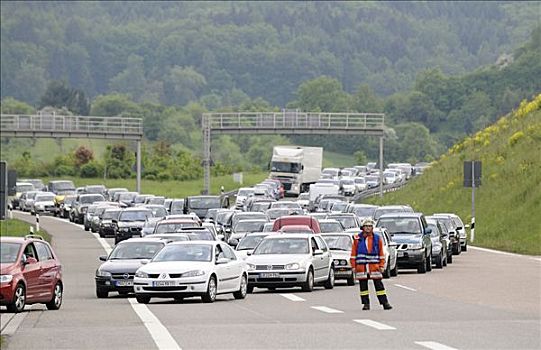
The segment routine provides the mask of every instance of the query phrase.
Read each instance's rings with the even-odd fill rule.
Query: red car
[[[44,303],[49,310],[57,310],[61,307],[63,294],[62,271],[61,263],[49,244],[38,235],[28,235],[24,237],[0,237],[0,305],[6,305],[9,312],[22,312],[26,304]]]
[[[273,227],[272,231],[278,232],[283,227],[293,225],[303,225],[307,226],[315,233],[322,233],[320,228],[319,223],[314,217],[301,215],[292,215],[290,216],[284,216],[280,217],[274,221]]]

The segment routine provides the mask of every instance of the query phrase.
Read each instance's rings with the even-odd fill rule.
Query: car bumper
[[[199,277],[178,279],[173,279],[165,280],[136,278],[134,281],[134,289],[136,294],[142,294],[159,297],[173,297],[176,295],[202,295],[206,293],[208,283],[207,276],[203,276]]]
[[[133,279],[113,279],[109,278],[95,277],[96,288],[97,288],[109,291],[134,292],[133,283]]]
[[[306,282],[306,271],[284,271],[280,272],[274,271],[257,271],[255,272],[249,272],[248,277],[248,285],[256,287],[291,287],[298,286]]]
[[[397,264],[401,266],[403,265],[407,266],[408,265],[416,265],[420,263],[424,260],[424,249],[417,249],[415,250],[410,249],[406,250],[399,250],[397,254]]]
[[[335,266],[334,269],[335,280],[342,279],[349,279],[353,277],[354,277],[353,269],[351,267],[345,266]]]
[[[13,301],[14,293],[14,289],[13,280],[12,282],[6,283],[1,283],[0,286],[0,305],[4,305],[9,304]]]
[[[103,226],[99,227],[99,233],[101,233],[103,235],[114,236],[115,234],[115,230],[113,227],[109,226]]]

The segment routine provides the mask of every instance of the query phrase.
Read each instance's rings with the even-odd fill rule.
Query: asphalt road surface
[[[97,299],[95,295],[94,273],[100,262],[97,257],[106,253],[106,249],[113,245],[112,239],[99,240],[80,226],[56,218],[41,217],[41,224],[53,237],[53,246],[63,264],[65,292],[62,308],[57,311],[48,311],[41,304],[30,307],[17,319],[18,327],[9,324],[14,317],[1,308],[3,334],[10,329],[4,349],[235,349],[516,349],[541,349],[541,258],[507,254],[473,248],[454,258],[454,263],[443,269],[421,275],[412,270],[401,270],[399,276],[384,281],[393,310],[385,311],[379,306],[370,282],[372,307],[371,311],[361,311],[358,285],[349,287],[342,281],[331,291],[318,287],[311,293],[304,293],[297,289],[285,289],[272,292],[258,288],[244,300],[236,300],[230,295],[219,296],[215,304],[203,304],[198,297],[176,302],[166,299],[153,299],[149,305],[137,304],[134,297],[121,297],[112,292],[108,299]],[[26,214],[16,213],[17,218],[34,222],[34,218]]]

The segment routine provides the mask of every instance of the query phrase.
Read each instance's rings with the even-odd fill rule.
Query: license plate
[[[133,286],[133,281],[116,281],[116,286]]]
[[[280,274],[278,273],[261,273],[260,276],[260,278],[279,278],[280,276]]]
[[[175,286],[175,281],[154,281],[153,284],[154,287],[160,287]]]
[[[404,252],[402,251],[398,251],[397,253],[397,257],[403,257],[404,256]]]

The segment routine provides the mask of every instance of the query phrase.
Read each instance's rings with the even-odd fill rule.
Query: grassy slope
[[[463,188],[463,161],[475,159],[482,161],[482,186],[476,189],[475,203],[476,216],[475,245],[519,253],[541,255],[541,94],[534,101],[527,104],[523,103],[517,111],[506,117],[502,118],[495,124],[454,146],[427,171],[402,190],[385,195],[382,199],[374,198],[369,201],[379,204],[404,203],[412,205],[415,210],[429,214],[435,212],[455,212],[466,222],[471,220],[471,188]]]
[[[27,222],[15,219],[9,219],[5,220],[0,220],[0,236],[13,236],[22,237],[29,234],[29,228],[31,225]],[[49,242],[51,241],[51,237],[46,231],[40,230],[37,234],[42,236],[43,238]]]
[[[347,155],[338,153],[330,152],[324,150],[323,159],[323,168],[330,167],[351,167],[356,165],[354,155]]]

